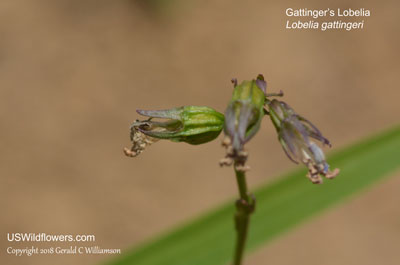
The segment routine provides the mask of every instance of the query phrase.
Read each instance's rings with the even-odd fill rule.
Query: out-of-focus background
[[[270,92],[284,90],[286,101],[298,112],[314,122],[338,149],[399,122],[400,19],[398,1],[348,1],[322,2],[314,0],[294,1],[143,1],[45,0],[41,1],[0,1],[0,152],[1,260],[1,264],[96,264],[113,257],[100,255],[42,255],[31,257],[14,257],[5,253],[8,246],[19,247],[70,246],[58,243],[8,243],[5,234],[15,232],[59,234],[94,234],[99,247],[125,249],[150,239],[238,195],[231,168],[219,168],[218,160],[225,155],[219,140],[199,146],[161,141],[152,146],[136,159],[123,156],[122,148],[129,145],[129,125],[137,118],[136,109],[161,109],[185,105],[206,105],[223,112],[232,93],[231,78],[251,79],[261,72],[265,75]],[[354,199],[249,255],[249,264],[399,264],[398,249],[400,243],[400,213],[398,209],[400,178],[399,173]],[[309,30],[293,31],[285,29],[287,7],[298,8],[369,8],[373,16],[365,18],[364,29],[352,31],[336,30],[324,32]],[[248,178],[251,189],[296,167],[285,156],[276,139],[276,133],[267,118],[258,134],[248,145],[250,170]]]

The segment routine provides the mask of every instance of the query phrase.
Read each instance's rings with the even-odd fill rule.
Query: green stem
[[[240,199],[242,199],[246,201],[247,202],[249,202],[249,197],[247,193],[247,185],[245,177],[245,173],[243,171],[239,171],[235,169],[235,172],[238,186],[240,195]]]
[[[234,265],[241,265],[242,261],[248,229],[249,221],[251,213],[254,211],[254,207],[255,201],[248,195],[247,190],[247,186],[245,176],[245,171],[238,171],[235,165],[235,172],[238,186],[240,195],[240,199],[237,201],[236,206],[235,221],[237,238],[235,251],[234,256]]]

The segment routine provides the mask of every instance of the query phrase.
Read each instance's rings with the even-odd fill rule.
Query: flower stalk
[[[242,264],[243,253],[244,253],[247,235],[249,226],[250,216],[254,211],[255,207],[255,201],[254,196],[250,196],[248,193],[245,172],[244,170],[238,170],[235,165],[234,169],[239,190],[240,198],[236,203],[235,223],[236,235],[236,243],[234,255],[234,260],[233,264],[238,265]]]
[[[246,173],[250,168],[245,164],[247,160],[248,154],[245,150],[237,151],[233,145],[230,137],[226,136],[221,144],[226,148],[226,157],[220,161],[220,166],[226,165],[228,166],[233,164],[235,174],[239,193],[239,198],[236,202],[236,211],[234,216],[236,235],[236,244],[234,254],[234,259],[233,264],[238,265],[242,264],[242,261],[249,227],[250,217],[255,209],[255,197],[248,193],[248,189],[246,179]]]

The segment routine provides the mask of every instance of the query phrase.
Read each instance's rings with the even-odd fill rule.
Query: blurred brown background
[[[16,258],[6,254],[6,247],[43,246],[47,244],[7,243],[6,234],[13,232],[45,232],[49,234],[95,234],[97,245],[106,248],[127,248],[147,240],[235,197],[237,192],[231,169],[218,167],[218,160],[225,154],[218,140],[201,146],[191,146],[183,143],[159,142],[134,159],[124,157],[122,148],[129,145],[129,124],[138,117],[135,108],[159,109],[185,105],[206,105],[223,112],[231,95],[230,78],[251,79],[261,72],[266,76],[269,92],[284,90],[286,101],[300,113],[314,122],[337,148],[399,123],[400,18],[398,1],[346,1],[324,2],[308,0],[300,1],[174,1],[160,8],[153,7],[144,1],[80,1],[76,0],[18,1],[0,1],[0,93],[1,175],[0,190],[1,220],[0,260],[2,264],[96,264],[111,257],[84,255],[59,255]],[[400,213],[398,209],[400,174],[391,178],[351,201],[333,210],[251,254],[247,264],[399,264],[400,230]],[[289,8],[369,8],[373,16],[365,18],[364,31],[291,31],[284,28],[286,21],[285,10]],[[248,178],[251,189],[295,167],[285,156],[276,139],[275,131],[269,122],[264,122],[260,131],[248,147],[252,169]]]

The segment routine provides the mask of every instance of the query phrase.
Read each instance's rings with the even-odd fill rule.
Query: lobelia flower
[[[331,144],[311,122],[296,113],[289,105],[284,102],[273,99],[272,101],[268,100],[266,102],[269,109],[269,115],[278,133],[278,138],[285,152],[289,159],[296,163],[301,162],[305,164],[309,169],[307,176],[312,182],[317,184],[322,183],[322,179],[321,175],[329,179],[334,178],[339,173],[339,169],[335,169],[334,171],[330,171],[323,152],[321,149],[313,140],[321,141],[325,145],[331,146]]]
[[[237,84],[237,80],[233,78],[234,90],[231,100],[225,112],[225,125],[224,127],[225,133],[229,138],[235,152],[243,151],[243,145],[253,137],[259,129],[261,121],[264,115],[264,106],[266,94],[266,83],[262,75],[259,75],[256,80],[244,81],[239,85]]]
[[[142,152],[146,147],[159,139],[168,139],[175,142],[185,142],[194,145],[202,144],[213,140],[219,135],[222,130],[224,122],[224,115],[209,107],[195,106],[186,106],[164,110],[137,110],[138,113],[150,119],[142,121],[136,120],[131,127],[131,140],[133,144],[131,149],[125,148],[124,151],[127,156],[136,156]],[[155,118],[165,119],[158,121],[152,120]]]
[[[263,75],[259,74],[255,80],[243,81],[239,86],[236,79],[231,79],[234,85],[234,89],[232,97],[225,112],[225,122],[224,129],[226,137],[223,142],[223,145],[226,149],[226,153],[225,158],[221,159],[220,164],[221,166],[226,165],[228,166],[234,163],[236,170],[245,171],[249,169],[245,164],[248,154],[244,150],[244,144],[247,142],[256,134],[260,127],[261,122],[266,110],[264,108],[268,96],[283,96],[283,92],[277,93],[267,93],[266,89],[267,85]]]

